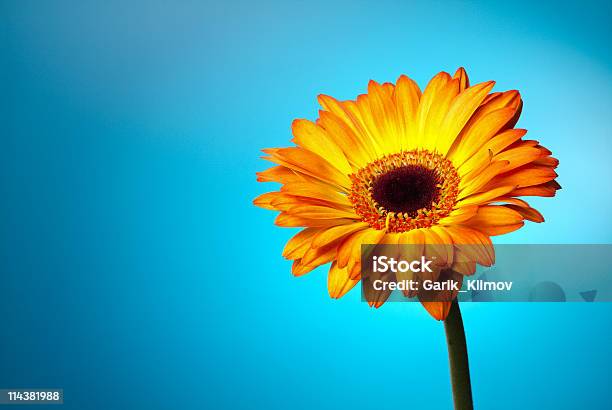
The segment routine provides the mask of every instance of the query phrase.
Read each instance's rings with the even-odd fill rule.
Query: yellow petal
[[[490,113],[484,116],[479,120],[473,123],[462,136],[456,148],[449,155],[454,165],[458,168],[471,157],[480,150],[483,145],[497,134],[514,115],[517,110],[511,107],[505,107]]]
[[[405,75],[399,77],[393,96],[397,111],[398,125],[398,131],[400,135],[400,150],[410,150],[416,148],[416,115],[421,95],[421,91],[416,83]]]
[[[368,107],[361,111],[362,116],[365,120],[371,135],[377,139],[385,154],[398,152],[400,148],[397,113],[392,97],[382,86],[374,81],[370,81],[368,87]]]
[[[437,151],[443,154],[442,150],[446,151],[450,145],[448,136],[443,133],[443,129],[442,123],[449,114],[449,109],[454,98],[458,96],[459,92],[459,80],[450,80],[446,85],[439,90],[431,107],[428,113],[424,130],[424,136],[423,147],[431,151]]]
[[[445,72],[441,72],[433,77],[426,87],[420,100],[416,115],[417,129],[416,142],[415,140],[416,147],[424,147],[426,143],[425,139],[426,135],[427,118],[430,110],[434,107],[434,103],[439,94],[440,90],[442,90],[451,79],[450,75]]]
[[[328,96],[320,96],[319,100],[322,106],[329,111],[320,111],[318,123],[329,133],[327,134],[334,136],[334,140],[342,150],[351,165],[357,169],[362,167],[378,156],[374,147],[363,142],[368,140],[365,130],[358,117],[358,110],[353,102],[346,102],[342,103]]]
[[[438,132],[440,134],[436,148],[441,155],[446,155],[448,151],[468,121],[495,84],[492,80],[488,82],[481,83],[469,88],[455,97],[452,102]]]
[[[327,134],[323,128],[307,120],[299,119],[293,122],[292,127],[294,138],[294,142],[298,145],[326,159],[340,171],[346,174],[352,173],[353,171],[343,152],[333,139]]]

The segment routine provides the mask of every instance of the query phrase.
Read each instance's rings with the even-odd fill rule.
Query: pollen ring
[[[420,228],[430,227],[449,214],[455,206],[460,178],[451,162],[438,154],[423,150],[412,150],[389,155],[374,161],[350,176],[352,185],[349,197],[357,214],[374,228],[380,230],[385,229],[390,232],[402,232]]]

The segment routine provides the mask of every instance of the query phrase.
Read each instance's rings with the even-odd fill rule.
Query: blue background
[[[495,78],[497,90],[520,89],[526,105],[519,125],[560,157],[559,180],[564,188],[557,197],[533,200],[548,220],[497,240],[512,243],[612,243],[611,197],[612,100],[611,9],[610,3],[458,2],[288,2],[2,1],[0,7],[0,136],[1,279],[0,284],[0,388],[64,387],[67,409],[147,408],[446,409],[452,407],[443,326],[415,304],[389,304],[375,311],[360,302],[358,290],[338,301],[328,299],[324,269],[294,279],[280,251],[294,231],[273,226],[274,213],[251,206],[253,197],[274,187],[256,183],[254,173],[269,166],[258,158],[260,148],[289,145],[291,120],[317,117],[316,95],[323,92],[345,100],[365,91],[367,80],[392,81],[405,72],[423,86],[437,71],[466,67],[474,83]],[[608,386],[612,361],[612,304],[464,304],[476,406],[480,409],[612,409]]]

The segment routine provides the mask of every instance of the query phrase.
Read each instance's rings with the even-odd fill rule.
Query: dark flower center
[[[438,198],[440,193],[438,176],[435,170],[429,169],[420,165],[406,165],[392,170],[382,175],[375,179],[372,185],[372,197],[377,203],[389,212],[402,213],[406,213],[413,217],[416,215],[416,211],[422,208],[429,208]]]

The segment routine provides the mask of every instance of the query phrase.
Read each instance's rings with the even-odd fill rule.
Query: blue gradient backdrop
[[[415,304],[392,304],[375,311],[360,302],[357,290],[338,302],[328,299],[323,269],[302,278],[290,277],[290,263],[279,256],[285,242],[294,232],[272,226],[274,214],[251,206],[252,198],[271,187],[255,183],[255,172],[268,166],[258,158],[260,148],[287,145],[293,118],[316,118],[319,92],[349,99],[364,91],[368,80],[393,81],[404,72],[422,84],[439,71],[465,66],[474,82],[496,79],[498,90],[520,88],[526,105],[520,124],[561,158],[560,181],[564,188],[556,198],[533,201],[548,219],[544,224],[529,224],[522,230],[498,240],[513,243],[612,243],[610,208],[612,200],[612,100],[611,9],[609,3],[461,2],[294,2],[2,1],[0,5],[1,179],[0,388],[64,387],[67,409],[155,408],[276,409],[449,409],[451,400],[443,326]],[[612,363],[612,304],[470,304],[464,306],[476,403],[478,409],[612,409],[609,386]]]

